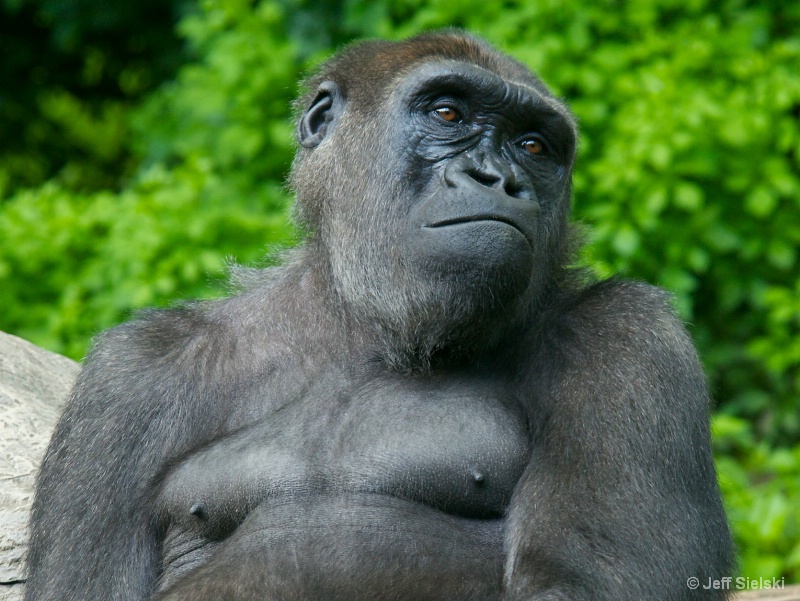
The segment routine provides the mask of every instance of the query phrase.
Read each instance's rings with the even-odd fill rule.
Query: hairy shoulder
[[[101,333],[97,338],[85,363],[86,367],[101,365],[103,369],[115,369],[115,373],[128,374],[143,370],[160,372],[167,376],[185,372],[205,374],[211,379],[223,375],[216,371],[225,368],[226,363],[235,362],[240,365],[268,360],[269,355],[281,354],[277,348],[285,342],[283,323],[286,310],[280,305],[285,304],[273,285],[260,285],[243,290],[226,298],[183,303],[170,308],[144,310],[127,322]]]
[[[621,280],[608,280],[589,287],[582,291],[562,315],[564,327],[580,336],[588,344],[604,350],[639,352],[646,350],[656,351],[662,347],[682,352],[693,350],[693,346],[684,325],[674,312],[671,295],[663,289],[645,283]]]
[[[310,321],[308,303],[304,303],[301,278],[277,267],[253,284],[228,298],[183,304],[172,308],[143,311],[130,321],[100,334],[85,362],[65,413],[65,421],[87,423],[87,415],[97,422],[112,420],[110,426],[161,420],[187,428],[196,428],[214,436],[253,421],[296,397],[328,360],[329,350],[324,341],[312,345],[308,332],[326,331]]]
[[[95,340],[92,349],[85,360],[81,380],[90,377],[92,386],[120,384],[132,388],[143,386],[153,387],[171,378],[178,378],[182,375],[197,377],[214,368],[219,359],[230,354],[235,345],[234,324],[216,321],[210,318],[211,303],[207,302],[188,304],[168,309],[154,309],[141,312],[134,319],[101,333]]]
[[[584,290],[561,309],[541,340],[540,357],[548,357],[541,363],[549,366],[543,377],[550,379],[550,385],[562,388],[574,385],[585,394],[607,399],[608,403],[627,402],[622,399],[639,399],[639,403],[671,405],[679,397],[692,398],[693,402],[679,403],[683,411],[706,410],[708,403],[705,379],[694,345],[684,325],[674,312],[670,294],[659,288],[638,282],[610,280],[592,286]]]

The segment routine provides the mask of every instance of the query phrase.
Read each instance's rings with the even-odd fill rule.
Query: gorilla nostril
[[[511,197],[522,200],[531,200],[531,194],[529,190],[524,187],[513,184],[506,184],[505,189],[506,194]]]
[[[472,179],[481,184],[488,187],[496,187],[501,180],[501,178],[495,175],[486,173],[474,168],[469,168],[464,170],[464,173]]]

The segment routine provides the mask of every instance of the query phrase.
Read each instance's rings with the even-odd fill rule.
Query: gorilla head
[[[300,146],[293,173],[298,219],[311,233],[311,244],[343,313],[359,327],[347,329],[372,332],[380,356],[396,369],[426,368],[433,353],[444,349],[457,355],[492,346],[508,328],[518,328],[560,276],[565,254],[567,219],[576,134],[571,114],[528,69],[476,39],[455,33],[438,33],[400,42],[372,42],[351,47],[326,64],[308,83],[297,130]]]

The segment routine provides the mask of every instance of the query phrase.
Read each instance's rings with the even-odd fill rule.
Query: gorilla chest
[[[319,387],[255,425],[199,450],[176,466],[166,478],[162,492],[169,514],[187,516],[187,508],[201,505],[206,513],[222,513],[237,522],[261,503],[317,494],[373,493],[419,502],[454,515],[482,518],[496,517],[503,514],[528,459],[528,439],[523,414],[505,396],[487,384],[468,380],[428,381],[385,379],[362,386]]]
[[[385,493],[422,502],[454,514],[475,517],[500,516],[507,506],[512,492],[527,462],[528,450],[527,436],[523,416],[495,391],[472,382],[455,381],[444,384],[436,382],[391,382],[359,392],[351,402],[343,405],[337,415],[335,434],[325,455],[334,482],[341,480],[346,487]]]

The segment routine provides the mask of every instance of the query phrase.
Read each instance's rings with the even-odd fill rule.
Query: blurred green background
[[[130,317],[137,308],[224,294],[224,268],[229,261],[265,266],[270,249],[293,243],[285,182],[294,147],[290,107],[298,79],[345,42],[366,37],[396,38],[451,24],[478,33],[532,67],[575,109],[582,131],[575,183],[575,214],[589,242],[579,260],[602,277],[617,273],[671,289],[698,345],[717,404],[714,438],[722,487],[740,550],[742,576],[800,580],[800,168],[800,4],[794,0],[605,0],[564,3],[554,0],[453,0],[227,1],[151,0],[116,4],[94,0],[0,0],[0,329],[80,360],[95,333]]]

